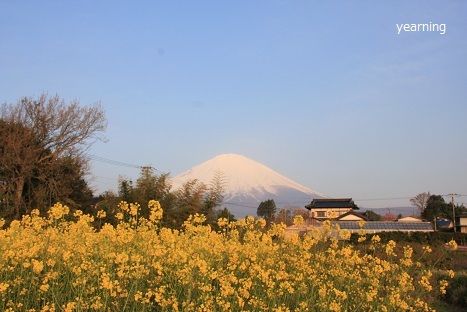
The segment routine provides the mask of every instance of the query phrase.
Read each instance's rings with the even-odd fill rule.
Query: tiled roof
[[[350,210],[344,214],[341,215],[336,218],[336,220],[339,220],[344,218],[350,215],[353,215],[358,217],[362,219],[363,220],[368,221],[368,219],[364,213],[358,213],[354,211],[352,209]],[[345,221],[340,221],[343,222]]]
[[[362,229],[366,230],[387,231],[433,231],[432,223],[428,222],[404,222],[382,221],[368,221],[363,225]],[[358,221],[333,221],[332,224],[338,224],[341,229],[356,230],[361,229]]]
[[[342,199],[313,199],[313,200],[309,205],[305,206],[308,209],[331,208],[351,208],[353,207],[353,203],[351,198],[344,198]]]
[[[436,222],[437,226],[442,227],[448,227],[452,225],[452,221],[448,220],[437,220]]]

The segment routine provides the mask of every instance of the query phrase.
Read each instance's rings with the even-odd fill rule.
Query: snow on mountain
[[[274,199],[278,207],[289,205],[302,207],[307,204],[314,198],[325,198],[327,197],[313,190],[301,185],[265,166],[244,156],[235,154],[222,154],[196,166],[172,178],[172,185],[174,190],[180,188],[185,182],[195,179],[208,185],[212,182],[213,178],[217,171],[221,173],[225,183],[225,194],[223,207],[226,206],[238,217],[243,217],[247,215],[256,215],[256,210],[260,202],[269,199]]]

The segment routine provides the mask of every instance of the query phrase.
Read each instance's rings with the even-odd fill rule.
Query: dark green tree
[[[266,219],[264,220],[270,221],[274,218],[277,209],[274,200],[270,199],[267,200],[260,203],[257,209],[257,216]]]
[[[171,186],[169,182],[169,174],[165,173],[158,175],[154,172],[154,169],[150,166],[145,166],[147,167],[142,167],[140,175],[136,182],[136,200],[141,204],[147,204],[151,200],[156,200],[162,202],[164,198],[170,191]]]
[[[140,174],[134,186],[132,181],[126,178],[120,178],[119,183],[119,201],[125,201],[129,203],[138,203],[141,208],[141,216],[148,217],[149,213],[148,204],[150,200],[158,200],[164,212],[161,222],[163,226],[174,228],[180,225],[178,212],[176,211],[175,207],[177,200],[177,194],[171,191],[171,185],[168,173],[156,174],[151,166],[146,166],[141,168]]]
[[[368,210],[364,212],[364,214],[368,219],[370,221],[381,221],[382,217],[382,216],[378,214],[371,210]]]
[[[226,219],[230,222],[234,222],[237,221],[235,217],[226,206],[222,210],[218,210],[217,213],[217,219],[221,218],[225,218]]]
[[[218,219],[223,218],[227,219],[228,223],[237,221],[236,220],[235,216],[231,213],[227,207],[223,207],[225,208],[217,210],[215,212],[215,217],[216,221],[210,224],[212,228],[214,231],[218,231],[220,229],[217,222]]]
[[[120,201],[125,201],[128,203],[134,203],[135,201],[135,191],[134,189],[132,180],[119,176],[118,187],[118,194]]]
[[[84,212],[93,216],[96,217],[98,211],[104,211],[106,215],[104,219],[99,219],[95,218],[95,224],[97,228],[98,228],[104,224],[107,223],[114,225],[114,226],[118,224],[116,217],[115,217],[118,212],[118,205],[121,200],[118,195],[111,191],[107,191],[99,195],[99,197],[94,199],[95,202],[93,206],[90,210]]]
[[[443,196],[439,195],[432,195],[428,198],[426,206],[422,213],[422,217],[427,220],[432,221],[436,219],[434,218],[447,218],[452,217],[452,213],[453,212],[449,213],[450,208],[451,208],[449,204],[445,202]]]
[[[158,175],[154,172],[154,169],[150,166],[146,166],[141,168],[140,176],[138,177],[134,191],[135,196],[134,201],[141,205],[141,212],[143,217],[148,217],[149,213],[148,204],[150,200],[155,200],[159,201],[163,209],[169,212],[171,207],[168,206],[168,202],[164,201],[170,192],[171,186],[169,182],[169,174],[165,173]]]

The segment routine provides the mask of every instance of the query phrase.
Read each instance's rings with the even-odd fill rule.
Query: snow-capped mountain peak
[[[274,199],[279,206],[283,203],[292,205],[309,203],[312,198],[324,198],[327,197],[315,191],[297,183],[290,179],[259,163],[244,156],[236,154],[222,154],[196,166],[176,176],[172,180],[172,186],[174,190],[180,188],[185,182],[195,179],[208,185],[210,184],[217,173],[221,173],[223,179],[225,183],[225,196],[224,198],[225,206],[234,205],[253,208],[258,206],[260,202],[269,199]],[[256,214],[256,210],[252,213],[240,213],[241,215]],[[232,209],[237,211],[237,215],[239,209]]]

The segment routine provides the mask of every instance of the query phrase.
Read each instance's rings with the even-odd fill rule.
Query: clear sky
[[[97,142],[89,152],[103,158],[136,165],[150,165],[173,176],[224,152],[241,154],[265,165],[305,186],[332,197],[353,197],[360,206],[375,208],[410,206],[408,198],[429,190],[432,194],[467,193],[467,1],[310,1],[306,0],[118,1],[22,1],[0,0],[0,102],[15,102],[22,96],[38,96],[43,92],[88,104],[100,101],[105,108],[108,120],[107,143]],[[116,188],[119,174],[134,179],[139,175],[137,169],[93,161],[92,168],[96,193]],[[405,31],[401,24],[445,24],[445,31]],[[455,199],[467,203],[467,195]]]

